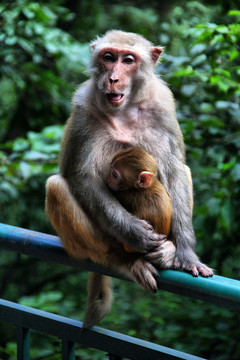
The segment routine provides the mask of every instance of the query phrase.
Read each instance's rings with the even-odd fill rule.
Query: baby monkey
[[[108,180],[108,185],[114,192],[116,197],[122,206],[132,214],[141,219],[148,221],[156,233],[165,235],[163,239],[169,235],[170,231],[172,211],[170,198],[165,188],[155,176],[157,169],[156,163],[153,157],[140,148],[128,148],[130,149],[118,151],[111,162],[110,174]],[[133,251],[124,244],[125,251],[129,252],[133,252]]]

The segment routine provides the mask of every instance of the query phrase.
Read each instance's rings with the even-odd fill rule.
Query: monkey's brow
[[[112,46],[113,47],[106,47],[101,50],[100,49],[99,55],[102,55],[109,52],[110,53],[115,53],[119,54],[132,55],[137,58],[139,56],[137,52],[137,51],[131,49],[123,48],[120,49],[116,47]]]

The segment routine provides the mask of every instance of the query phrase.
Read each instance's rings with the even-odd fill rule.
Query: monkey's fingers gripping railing
[[[174,360],[178,359],[193,360],[201,359],[198,357],[138,339],[94,326],[88,330],[81,331],[82,327],[82,322],[21,305],[5,300],[0,300],[0,320],[17,325],[17,346],[18,360],[30,360],[30,329],[59,337],[62,341],[62,360],[75,360],[75,342],[107,352],[110,360],[119,360],[123,358],[141,360]],[[81,270],[93,271],[120,278],[121,276],[106,268],[88,261],[84,262],[77,262],[68,257],[61,244],[58,237],[2,224],[0,224],[0,246],[5,249],[35,257],[44,260],[58,263],[79,268]],[[236,309],[240,309],[240,281],[221,277],[216,275],[212,278],[206,279],[201,277],[195,278],[188,274],[181,272],[168,270],[159,272],[158,283],[159,289],[165,290]]]

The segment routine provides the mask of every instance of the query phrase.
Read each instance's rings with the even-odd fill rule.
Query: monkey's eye
[[[113,178],[118,179],[118,174],[116,170],[112,169],[112,174]]]
[[[133,55],[129,54],[125,56],[123,62],[127,64],[130,64],[134,62],[135,61],[135,57]]]
[[[108,52],[103,55],[103,60],[106,62],[114,62],[115,60],[114,55],[112,53]]]

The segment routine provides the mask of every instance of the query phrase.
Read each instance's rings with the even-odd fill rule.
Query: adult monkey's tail
[[[89,273],[88,280],[88,296],[87,305],[84,318],[83,324],[83,328],[91,327],[100,321],[111,309],[113,298],[111,284],[111,278],[105,275],[97,273]]]

